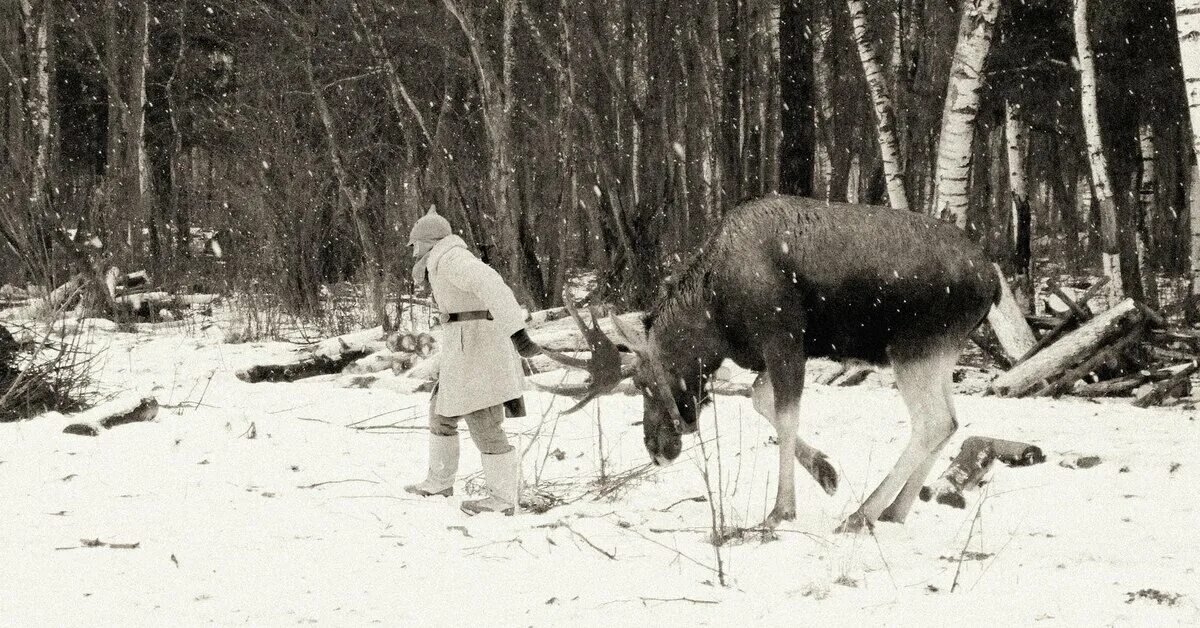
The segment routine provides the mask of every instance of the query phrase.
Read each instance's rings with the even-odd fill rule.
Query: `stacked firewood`
[[[1103,278],[1075,299],[1051,281],[1050,292],[1068,307],[1061,316],[1026,317],[1013,312],[1017,305],[1004,299],[995,309],[1009,314],[988,316],[994,336],[976,339],[988,354],[1009,368],[992,382],[990,392],[1009,397],[1024,397],[1072,395],[1087,397],[1135,397],[1134,405],[1141,407],[1159,405],[1171,398],[1182,398],[1190,395],[1190,379],[1200,366],[1200,331],[1173,326],[1158,312],[1131,299],[1126,299],[1103,311],[1094,311],[1090,303],[1108,281]]]

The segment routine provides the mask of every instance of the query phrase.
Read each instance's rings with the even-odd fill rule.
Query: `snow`
[[[120,426],[93,438],[62,434],[63,416],[0,426],[0,623],[7,625],[284,625],[300,623],[411,625],[856,625],[1197,624],[1200,620],[1198,510],[1200,431],[1191,408],[1136,410],[1126,403],[958,397],[959,431],[934,468],[939,474],[967,435],[985,435],[1037,443],[1050,460],[1030,468],[995,467],[986,486],[968,495],[967,510],[918,502],[906,525],[879,524],[873,535],[838,535],[832,531],[891,467],[907,435],[906,413],[895,391],[880,384],[848,388],[811,385],[805,393],[802,436],[828,454],[842,477],[838,493],[830,498],[800,469],[797,480],[799,515],[767,543],[754,536],[720,548],[728,587],[717,584],[709,502],[678,501],[706,494],[701,450],[693,436],[674,466],[645,469],[604,497],[596,498],[601,461],[596,429],[602,426],[604,472],[614,477],[645,466],[638,398],[611,394],[569,418],[556,416],[569,402],[541,392],[528,393],[529,417],[505,425],[526,446],[525,479],[571,502],[540,514],[468,517],[457,509],[467,487],[478,486],[479,457],[466,436],[456,497],[418,499],[401,490],[425,471],[425,395],[393,386],[365,390],[342,388],[336,375],[287,384],[246,384],[233,377],[237,369],[295,354],[295,344],[222,344],[220,331],[191,325],[130,334],[92,327],[89,342],[107,349],[99,378],[107,394],[155,395],[163,406],[155,422]],[[731,524],[753,526],[773,504],[777,456],[770,428],[741,397],[720,396],[700,428],[706,440],[720,433],[720,483],[715,440],[705,442],[713,491]],[[1145,588],[1180,595],[1172,606],[1135,593]],[[1100,465],[1083,470],[1062,466],[1083,456],[1100,456]],[[81,547],[90,539],[137,548]]]

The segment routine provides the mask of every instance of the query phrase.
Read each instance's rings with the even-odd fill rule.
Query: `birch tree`
[[[1200,204],[1200,165],[1196,162],[1200,152],[1200,0],[1174,0],[1182,70],[1192,133],[1192,153],[1190,184],[1190,245],[1191,295],[1192,307],[1188,309],[1194,312],[1200,299],[1200,213],[1197,209]]]
[[[904,180],[904,175],[896,133],[895,115],[886,77],[875,46],[868,30],[865,2],[861,0],[847,0],[853,27],[855,40],[873,104],[880,152],[889,202],[894,209],[903,210],[909,209]]]
[[[53,6],[52,0],[42,0],[39,4],[29,0],[22,0],[21,6],[30,70],[31,85],[28,89],[25,108],[30,127],[28,138],[33,142],[33,161],[29,183],[29,216],[45,215],[50,209],[48,202],[48,181],[51,135],[50,92],[51,88],[50,43]]]
[[[1032,260],[1031,245],[1032,218],[1027,186],[1026,170],[1024,157],[1026,146],[1026,125],[1020,114],[1017,106],[1010,102],[1005,103],[1005,134],[1009,189],[1011,200],[1011,237],[1014,251],[1013,262],[1017,275],[1017,285],[1030,292],[1027,296],[1032,297],[1031,264]]]
[[[1156,277],[1151,260],[1151,249],[1155,207],[1157,203],[1157,176],[1156,172],[1157,152],[1155,146],[1153,125],[1143,118],[1138,127],[1140,162],[1137,188],[1138,192],[1138,206],[1136,232],[1136,243],[1137,259],[1143,286],[1143,293],[1148,303],[1153,307],[1157,307],[1158,296],[1157,292]]]
[[[936,160],[934,199],[932,209],[934,215],[951,220],[961,228],[966,228],[969,203],[968,187],[976,120],[978,113],[983,70],[992,42],[999,0],[963,0],[960,10],[961,14],[956,46],[951,67],[943,113]]]
[[[1081,107],[1094,198],[1099,208],[1101,225],[1102,271],[1110,280],[1107,290],[1112,303],[1119,301],[1126,291],[1122,281],[1116,201],[1110,180],[1107,160],[1105,156],[1099,116],[1097,77],[1089,35],[1087,14],[1088,0],[1075,0],[1073,18],[1080,83]]]

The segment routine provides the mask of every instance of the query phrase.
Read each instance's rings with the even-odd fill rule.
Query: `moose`
[[[855,533],[879,520],[903,523],[939,452],[957,428],[951,396],[951,374],[966,340],[1001,294],[998,276],[981,249],[956,227],[926,215],[885,208],[775,195],[738,205],[727,212],[692,259],[643,318],[644,334],[634,333],[613,317],[622,348],[599,329],[593,310],[592,329],[585,328],[572,303],[566,302],[593,350],[588,361],[548,351],[554,359],[590,371],[589,383],[572,412],[630,376],[643,397],[644,446],[657,465],[669,464],[681,454],[683,435],[696,431],[700,409],[709,401],[708,382],[725,359],[759,374],[752,386],[753,406],[776,428],[780,450],[776,502],[764,525],[771,527],[795,517],[794,459],[831,495],[839,479],[824,453],[797,437],[806,360],[815,357],[893,366],[900,394],[911,416],[911,438],[891,471],[837,531]],[[622,366],[619,347],[636,354],[630,366]]]

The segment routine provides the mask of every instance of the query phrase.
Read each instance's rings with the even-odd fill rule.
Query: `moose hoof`
[[[782,521],[790,521],[795,519],[795,509],[783,509],[776,506],[764,521],[760,527],[767,529],[775,529]]]
[[[874,529],[873,526],[863,513],[857,512],[849,516],[844,523],[835,530],[835,533],[843,534],[850,533],[852,534]]]
[[[838,475],[834,468],[824,456],[819,456],[814,459],[812,470],[813,476],[824,491],[831,496],[836,493],[838,486]]]
[[[891,523],[903,524],[906,520],[907,512],[900,512],[899,509],[894,509],[890,506],[879,515],[878,521],[881,521]]]

